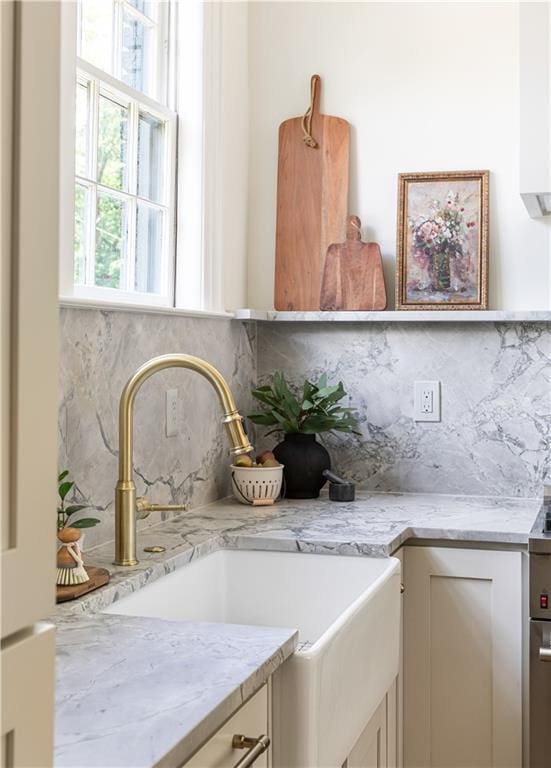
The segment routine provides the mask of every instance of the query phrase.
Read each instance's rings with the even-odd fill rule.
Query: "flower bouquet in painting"
[[[486,308],[487,240],[487,176],[481,172],[476,174],[405,174],[400,177],[401,185],[398,252],[397,308]]]

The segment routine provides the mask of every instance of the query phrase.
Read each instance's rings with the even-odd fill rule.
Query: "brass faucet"
[[[145,517],[152,511],[159,511],[185,509],[185,505],[151,505],[142,497],[137,499],[135,485],[133,481],[133,414],[135,397],[143,382],[157,372],[169,368],[186,368],[201,374],[214,388],[219,398],[224,415],[222,420],[225,425],[231,445],[230,452],[234,455],[246,454],[253,450],[243,430],[242,419],[236,408],[233,397],[224,378],[211,364],[197,357],[184,354],[171,354],[153,358],[140,367],[128,381],[121,394],[119,410],[119,477],[115,490],[115,542],[116,548],[115,565],[132,566],[138,563],[136,556],[136,519]]]

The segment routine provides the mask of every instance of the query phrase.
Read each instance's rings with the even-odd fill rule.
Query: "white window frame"
[[[99,76],[102,81],[152,107],[150,97],[136,91],[77,57],[77,0],[62,3],[62,112],[64,116],[61,135],[62,157],[62,237],[60,261],[60,301],[62,306],[109,308],[197,316],[232,317],[224,308],[222,268],[223,264],[223,248],[220,236],[215,237],[217,212],[222,208],[220,180],[223,170],[218,166],[221,125],[221,99],[219,74],[222,66],[221,45],[221,8],[219,3],[204,3],[200,0],[160,0],[171,20],[166,29],[169,35],[166,47],[169,51],[164,60],[168,110],[174,109],[175,124],[171,144],[171,154],[176,181],[170,205],[175,217],[170,231],[172,255],[170,261],[174,293],[160,301],[159,295],[90,286],[75,286],[74,279],[75,127],[75,70],[77,66],[84,72]],[[176,45],[176,40],[186,40],[186,45]],[[213,195],[216,202],[212,211]]]
[[[174,305],[175,261],[176,174],[177,115],[173,110],[142,92],[134,89],[112,75],[77,56],[76,61],[77,81],[88,86],[90,97],[88,130],[89,164],[86,175],[74,174],[75,182],[87,188],[89,197],[85,239],[88,257],[86,265],[87,281],[93,281],[95,261],[95,226],[97,193],[103,191],[128,203],[127,235],[124,266],[121,270],[121,288],[77,284],[74,279],[74,248],[71,248],[70,278],[71,282],[70,298],[166,307]],[[97,142],[99,99],[100,94],[128,108],[128,191],[117,190],[99,183],[97,179]],[[163,172],[168,171],[163,199],[159,204],[139,196],[136,183],[138,124],[140,112],[149,114],[165,124]],[[153,293],[133,290],[135,262],[136,215],[138,203],[163,212],[160,264],[160,293]],[[157,83],[156,92],[161,91],[161,84],[167,84],[163,99],[170,102],[168,58],[168,3],[159,3],[159,12],[164,16],[158,43],[162,50],[156,60],[161,63],[155,69],[151,79]],[[123,0],[115,0],[115,13],[122,15],[123,10],[142,21],[147,18]],[[66,275],[61,286],[68,284],[69,268],[61,266]],[[120,57],[115,50],[114,60],[119,61]],[[121,39],[116,39],[115,46],[120,45]],[[74,208],[74,189],[73,185],[73,212]],[[73,114],[75,108],[73,96]]]

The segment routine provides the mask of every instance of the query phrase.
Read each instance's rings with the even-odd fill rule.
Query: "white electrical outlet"
[[[439,381],[414,381],[414,421],[436,422],[441,420],[441,393]]]
[[[168,437],[177,436],[177,430],[178,389],[171,389],[166,391],[166,436]]]

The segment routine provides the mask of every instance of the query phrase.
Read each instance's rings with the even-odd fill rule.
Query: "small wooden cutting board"
[[[85,566],[86,571],[90,580],[81,584],[64,586],[56,586],[56,603],[66,602],[78,598],[107,584],[110,579],[110,574],[107,569],[90,566]]]
[[[361,222],[358,216],[350,216],[348,220],[346,243],[329,245],[325,263],[320,300],[320,309],[327,311],[360,311],[385,310],[387,302],[380,248],[377,243],[365,243],[361,241]]]
[[[319,309],[320,289],[327,248],[331,243],[344,241],[348,201],[349,171],[349,123],[341,118],[319,114],[321,78],[315,74],[311,80],[311,105],[305,116],[285,120],[279,127],[279,142],[275,270],[275,309],[286,311]]]

